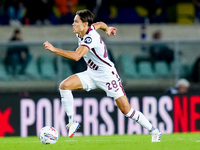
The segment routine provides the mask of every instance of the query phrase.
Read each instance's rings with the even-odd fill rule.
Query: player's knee
[[[125,106],[120,109],[123,114],[125,115],[130,111],[130,107],[129,106]]]
[[[68,83],[63,81],[63,82],[60,83],[59,88],[63,90],[69,90],[69,86]]]
[[[131,108],[130,105],[122,105],[118,106],[118,107],[123,114],[125,115],[129,112]]]
[[[126,96],[123,96],[117,99],[116,100],[117,105],[119,109],[120,109],[122,113],[126,115],[129,111],[130,111],[131,107]]]

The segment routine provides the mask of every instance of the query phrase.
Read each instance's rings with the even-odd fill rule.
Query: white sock
[[[73,102],[73,96],[71,90],[66,90],[58,89],[60,90],[61,100],[62,103],[65,111],[68,117],[69,123],[75,122],[74,121],[74,117]]]
[[[139,111],[135,110],[132,108],[130,110],[125,116],[130,118],[137,122],[138,123],[143,127],[149,130],[153,129],[152,128],[152,125],[143,114]]]

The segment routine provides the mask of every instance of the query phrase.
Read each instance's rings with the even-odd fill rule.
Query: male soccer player
[[[149,130],[149,132],[152,136],[152,142],[159,142],[161,137],[161,133],[158,129],[153,127],[152,125],[142,113],[132,108],[131,107],[121,84],[120,78],[113,64],[109,59],[107,54],[107,50],[105,44],[100,36],[96,30],[101,29],[105,31],[108,36],[115,35],[117,29],[113,27],[108,27],[104,22],[100,22],[93,24],[94,15],[88,10],[87,9],[76,12],[76,16],[74,17],[73,30],[76,34],[78,39],[79,47],[74,51],[64,50],[56,48],[50,43],[47,40],[44,44],[45,49],[49,50],[59,55],[72,60],[78,61],[82,56],[87,64],[87,70],[73,75],[64,80],[60,84],[60,90],[61,100],[67,115],[69,119],[69,124],[66,125],[69,130],[69,137],[72,137],[77,130],[80,126],[78,122],[75,122],[73,114],[74,114],[73,105],[73,99],[72,90],[83,89],[87,91],[94,89],[98,87],[106,92],[108,97],[113,97],[116,102],[118,107],[125,116],[131,118],[145,128]]]

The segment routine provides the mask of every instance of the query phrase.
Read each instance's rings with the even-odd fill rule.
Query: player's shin
[[[135,110],[132,108],[130,110],[125,116],[130,118],[134,120],[134,121],[138,123],[143,127],[149,130],[150,130],[152,129],[152,125],[144,115],[139,111]]]
[[[61,100],[62,103],[65,111],[68,117],[69,121],[69,123],[73,123],[74,121],[74,117],[73,102],[73,96],[71,90],[66,90],[58,89],[60,90]]]

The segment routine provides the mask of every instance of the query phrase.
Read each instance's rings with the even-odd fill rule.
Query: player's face
[[[80,33],[84,30],[85,24],[85,22],[84,24],[78,15],[76,15],[74,19],[74,23],[71,25],[73,25],[73,29],[74,33]]]

